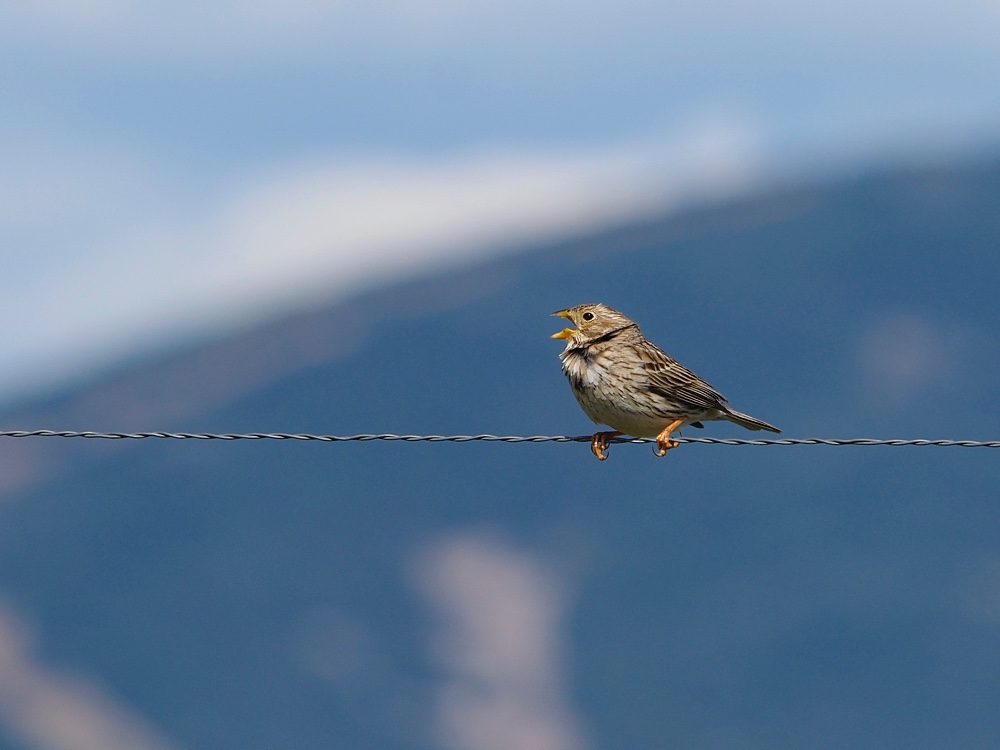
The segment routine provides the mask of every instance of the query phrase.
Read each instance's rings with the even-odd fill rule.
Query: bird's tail
[[[781,430],[763,421],[742,413],[729,409],[724,418],[749,430],[756,431],[764,430],[780,434]]]

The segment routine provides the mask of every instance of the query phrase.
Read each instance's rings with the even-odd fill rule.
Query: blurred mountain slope
[[[441,535],[469,529],[533,550],[559,572],[571,597],[566,649],[570,700],[593,747],[763,748],[836,747],[992,747],[1000,728],[994,697],[1000,689],[1000,468],[993,451],[933,448],[737,448],[688,445],[658,461],[646,446],[614,446],[603,465],[582,445],[99,442],[39,439],[0,444],[5,493],[0,538],[0,593],[35,628],[40,661],[99,679],[180,747],[434,747],[435,688],[444,680],[430,643],[435,614],[413,583],[420,552]],[[869,175],[833,184],[791,188],[533,249],[514,257],[363,295],[229,338],[151,356],[5,417],[5,429],[563,434],[592,432],[559,372],[552,311],[587,301],[604,301],[638,321],[647,336],[725,393],[735,407],[778,425],[791,437],[999,437],[1000,162]],[[746,436],[732,425],[710,425],[704,434]]]

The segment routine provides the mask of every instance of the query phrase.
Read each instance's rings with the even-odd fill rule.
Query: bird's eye
[[[592,321],[595,317],[593,313],[591,312],[587,312],[582,315],[582,319],[585,321]]]

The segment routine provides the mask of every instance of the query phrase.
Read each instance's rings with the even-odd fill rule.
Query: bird
[[[593,435],[590,449],[603,462],[611,440],[617,436],[656,437],[654,453],[661,457],[680,444],[671,435],[687,426],[703,427],[703,421],[730,421],[752,431],[782,432],[771,424],[732,409],[718,391],[645,338],[637,324],[621,313],[603,304],[592,303],[557,311],[553,315],[570,321],[577,328],[566,328],[550,337],[567,341],[560,357],[562,369],[581,408],[594,423],[611,427],[613,431],[600,431]]]

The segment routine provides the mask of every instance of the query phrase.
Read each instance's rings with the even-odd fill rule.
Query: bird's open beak
[[[568,339],[576,333],[576,330],[571,328],[566,328],[550,337],[554,339]],[[553,313],[553,316],[569,319],[570,317],[567,310],[563,310]]]

